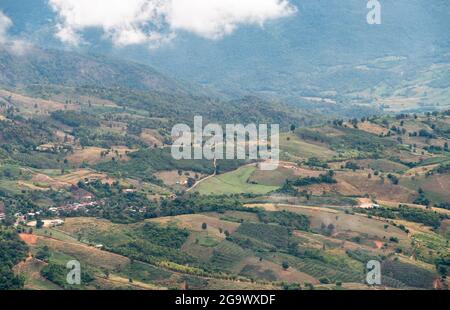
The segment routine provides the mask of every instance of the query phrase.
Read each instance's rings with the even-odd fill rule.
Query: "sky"
[[[250,25],[262,28],[266,22],[294,15],[297,13],[297,8],[288,0],[126,0],[45,0],[56,16],[53,22],[52,29],[54,36],[64,43],[76,46],[86,43],[83,35],[85,31],[92,29],[100,30],[104,38],[117,46],[124,46],[142,44],[146,44],[152,47],[157,47],[173,39],[183,32],[190,33],[202,38],[213,40],[219,40],[233,33],[239,26]],[[0,40],[7,40],[7,30],[13,25],[14,21],[0,11]]]

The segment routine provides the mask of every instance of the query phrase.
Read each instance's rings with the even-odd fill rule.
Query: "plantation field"
[[[233,222],[222,220],[218,218],[202,214],[193,214],[191,215],[184,215],[169,217],[164,217],[156,219],[149,220],[149,222],[156,223],[161,225],[168,226],[174,225],[180,228],[184,228],[192,231],[199,232],[203,232],[210,236],[221,239],[225,239],[225,231],[232,233],[238,228],[240,224]],[[202,228],[203,223],[207,225],[206,229]]]
[[[391,237],[397,237],[403,245],[409,245],[409,239],[407,234],[396,227],[388,225],[387,229],[385,228],[386,222],[380,220],[372,219],[359,215],[351,215],[341,211],[326,208],[301,206],[278,204],[255,204],[253,207],[259,206],[271,211],[280,211],[284,210],[305,215],[309,217],[311,222],[311,227],[315,233],[323,233],[323,226],[328,227],[331,223],[333,226],[333,231],[330,231],[330,235],[341,240],[353,240],[356,236],[362,244],[368,245],[374,248],[378,248],[375,242],[381,242],[383,243]]]

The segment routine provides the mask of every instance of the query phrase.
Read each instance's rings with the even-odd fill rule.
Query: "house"
[[[64,220],[58,219],[53,219],[51,220],[43,220],[43,227],[48,228],[50,228],[62,225],[64,224]],[[32,227],[36,227],[37,221],[32,221],[27,223],[27,226]]]
[[[95,196],[91,193],[85,190],[75,186],[74,185],[71,189],[72,194],[74,198],[74,200],[79,201],[89,201],[93,199],[94,197]]]

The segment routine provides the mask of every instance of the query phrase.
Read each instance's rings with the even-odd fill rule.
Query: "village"
[[[35,210],[26,213],[18,212],[14,214],[15,222],[14,226],[17,227],[20,225],[24,226],[40,228],[44,227],[49,228],[62,225],[64,221],[62,218],[73,215],[85,215],[89,214],[89,210],[104,205],[104,200],[94,200],[94,195],[86,190],[74,186],[70,189],[72,196],[72,200],[69,202],[56,207],[51,207],[47,209]],[[4,203],[0,201],[0,222],[6,219],[6,212]]]

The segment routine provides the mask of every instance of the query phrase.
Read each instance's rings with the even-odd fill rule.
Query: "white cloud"
[[[253,24],[262,25],[266,21],[280,18],[288,16],[296,12],[296,8],[289,4],[288,0],[187,0],[171,0],[167,15],[167,19],[172,29],[189,31],[205,38],[216,39],[233,32],[239,25],[246,24]]]
[[[266,21],[285,17],[296,13],[296,8],[290,4],[288,0],[126,0],[49,0],[49,4],[59,17],[59,22],[57,26],[57,36],[64,42],[75,44],[82,42],[82,31],[91,28],[99,28],[103,30],[105,36],[112,40],[115,45],[125,45],[145,43],[159,44],[170,39],[179,31],[187,31],[208,39],[217,39],[232,33],[239,25],[250,24],[263,25]]]
[[[12,27],[13,23],[9,17],[5,15],[1,10],[0,13],[0,48],[8,51],[17,55],[23,55],[32,48],[31,44],[19,39],[15,38],[11,38],[8,34],[8,30]]]
[[[5,15],[1,10],[0,12],[0,42],[1,46],[3,43],[4,45],[7,40],[7,33],[8,29],[12,26],[12,22],[9,17]]]

